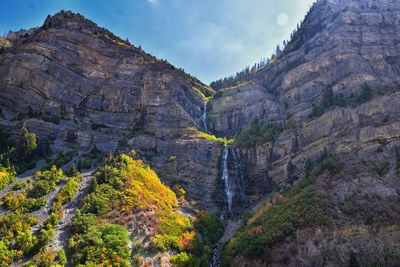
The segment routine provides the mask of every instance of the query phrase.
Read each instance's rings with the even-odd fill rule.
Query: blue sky
[[[304,16],[314,0],[162,0],[17,0],[1,0],[2,14],[0,18],[0,33],[5,33],[9,30],[17,30],[41,25],[48,14],[53,14],[62,9],[78,12],[124,39],[129,38],[131,43],[142,46],[144,50],[160,58],[166,59],[173,64],[184,69],[206,83],[232,74],[256,62],[262,57],[269,56],[277,44],[288,38],[296,25]]]

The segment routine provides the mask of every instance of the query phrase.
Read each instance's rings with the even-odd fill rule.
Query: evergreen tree
[[[110,148],[108,155],[106,163],[109,164],[113,163],[114,159],[114,155],[112,150]]]
[[[370,99],[371,101],[372,95],[372,91],[368,84],[366,83],[365,83],[362,88],[362,92],[359,98],[361,103],[364,103],[369,101]]]
[[[78,174],[78,170],[75,164],[76,163],[72,163],[72,165],[70,169],[68,170],[67,175],[71,177],[76,176]]]
[[[18,151],[20,156],[24,158],[26,158],[33,154],[35,151],[37,147],[37,141],[36,136],[34,133],[30,133],[28,129],[27,128],[23,128],[19,142],[18,147]]]
[[[357,260],[356,256],[354,252],[351,252],[350,257],[349,267],[358,267],[360,266]]]
[[[332,89],[333,88],[328,88],[324,90],[322,96],[322,105],[324,108],[328,108],[334,106],[334,93]]]
[[[96,177],[92,177],[94,178],[92,179],[89,187],[89,192],[92,193],[96,191],[97,187],[97,181]]]

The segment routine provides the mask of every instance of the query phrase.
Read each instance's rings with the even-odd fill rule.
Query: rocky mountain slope
[[[399,86],[400,78],[400,3],[389,0],[321,0],[314,4],[301,26],[280,56],[266,66],[253,72],[247,82],[217,92],[173,66],[146,53],[77,14],[62,12],[46,19],[42,27],[9,34],[7,44],[0,54],[0,127],[15,141],[24,127],[51,144],[53,159],[61,155],[73,155],[61,165],[69,168],[73,161],[79,163],[110,151],[125,152],[142,159],[158,173],[161,180],[172,188],[182,188],[186,192],[187,212],[191,214],[202,208],[230,220],[223,242],[216,247],[215,255],[222,251],[222,260],[215,256],[214,264],[230,266],[346,266],[351,263],[363,266],[396,266],[400,261],[400,180],[399,176],[400,158]],[[146,253],[147,262],[168,266],[169,257],[160,256],[153,262]],[[256,210],[239,223],[245,209]],[[64,229],[65,217],[58,228]],[[270,195],[272,200],[264,203]]]
[[[247,127],[240,135],[245,142],[239,143],[241,159],[245,183],[261,184],[273,191],[285,189],[289,197],[275,206],[259,210],[227,245],[225,254],[227,259],[225,264],[237,266],[347,266],[351,259],[364,266],[377,265],[394,266],[399,262],[398,224],[399,220],[399,142],[399,78],[400,4],[395,1],[318,1],[310,11],[301,27],[279,58],[253,73],[249,81],[232,88],[226,88],[210,104],[210,129],[222,134],[231,134]],[[300,196],[289,192],[302,192],[301,182],[310,177],[314,179],[312,192],[316,202],[325,201],[324,210],[330,223],[322,222],[309,211],[318,207],[305,205],[302,212],[302,202],[293,201]],[[255,138],[256,134],[270,136],[274,128],[278,131],[268,142]],[[291,205],[299,206],[297,211],[291,210]],[[288,222],[290,227],[276,227]],[[273,215],[280,216],[280,220],[274,220]],[[304,222],[300,222],[302,218],[309,218]],[[255,118],[257,123],[249,124]]]
[[[212,89],[167,63],[149,55],[78,15],[68,12],[62,12],[52,17],[48,17],[42,27],[9,35],[13,45],[1,54],[0,65],[0,87],[1,123],[12,135],[17,136],[22,127],[27,127],[41,139],[49,138],[54,142],[53,150],[54,154],[69,147],[80,150],[94,145],[101,151],[135,149],[142,154],[170,185],[184,181],[189,181],[187,190],[194,199],[200,201],[200,206],[216,211],[219,209],[212,195],[224,194],[217,186],[218,170],[218,162],[222,152],[222,145],[202,139],[192,137],[194,131],[187,131],[190,127],[200,129],[204,126],[201,119],[204,99],[214,93]]]

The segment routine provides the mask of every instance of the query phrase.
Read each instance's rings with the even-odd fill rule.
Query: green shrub
[[[355,253],[353,252],[350,253],[349,267],[358,267],[360,266],[356,257]]]
[[[59,222],[61,218],[61,215],[57,213],[52,212],[48,218],[43,222],[43,225],[47,227],[47,228],[51,228],[56,226]]]
[[[267,142],[272,142],[281,134],[283,130],[287,129],[294,126],[290,122],[282,124],[271,124],[264,126],[260,125],[259,121],[260,120],[256,119],[251,123],[249,128],[241,130],[236,138],[236,142],[241,146],[247,148],[253,147],[257,145],[263,144]]]
[[[39,180],[33,184],[32,188],[28,190],[28,193],[29,197],[36,198],[38,198],[44,196],[53,191],[56,189],[56,184],[54,183],[49,182],[45,180]]]
[[[194,256],[185,252],[182,252],[178,254],[171,257],[171,261],[175,266],[180,267],[192,267],[196,266],[196,260]]]
[[[64,265],[67,263],[67,259],[65,251],[62,249],[60,249],[56,251],[57,257],[58,258],[56,258],[59,264]]]
[[[84,265],[97,264],[95,265],[102,264],[102,266],[129,266],[130,251],[128,245],[129,240],[127,231],[123,226],[114,224],[95,224],[87,229],[86,233],[74,235],[69,241],[69,245],[72,255],[72,263],[76,265],[80,264]]]
[[[21,173],[36,166],[36,161],[40,158],[45,157],[49,154],[50,150],[49,143],[45,140],[37,141],[36,135],[25,128],[23,128],[22,132],[18,140],[14,142],[8,138],[8,135],[4,131],[0,129],[0,166],[10,167],[14,167],[17,173]]]
[[[390,163],[387,161],[384,161],[376,163],[371,166],[371,169],[375,172],[380,176],[383,176],[389,172],[390,168]]]
[[[48,166],[45,168],[48,169],[49,167],[50,166],[57,166],[55,167],[60,168],[62,167],[72,160],[78,154],[76,150],[72,150],[65,153],[62,152],[58,153],[56,158],[52,160],[50,160]]]
[[[218,242],[224,233],[224,225],[220,219],[218,217],[211,213],[206,211],[200,211],[197,217],[194,225],[196,229],[201,235],[202,236],[205,243],[212,246],[213,245]]]
[[[103,128],[109,128],[109,127],[103,124],[98,124],[95,123],[91,124],[91,129],[93,130],[97,130]]]
[[[60,117],[58,116],[53,115],[55,116],[48,115],[50,116],[44,116],[42,117],[43,121],[50,122],[50,123],[59,124],[60,122]]]
[[[12,186],[12,190],[16,191],[19,190],[20,190],[24,188],[29,184],[30,180],[24,180],[26,181],[21,181],[17,182]]]
[[[64,174],[62,170],[63,169],[57,169],[57,167],[53,165],[50,170],[40,171],[39,171],[35,173],[35,181],[31,188],[28,191],[28,195],[29,197],[38,198],[46,195],[51,192],[55,190],[57,186],[64,178]]]
[[[55,212],[60,211],[62,206],[63,205],[68,202],[72,200],[75,195],[77,194],[79,187],[79,182],[81,178],[79,174],[78,175],[74,177],[70,177],[65,185],[62,186],[54,200],[52,207],[52,211]]]
[[[38,242],[38,237],[31,234],[30,229],[33,226],[37,224],[37,220],[34,216],[21,214],[21,213],[16,212],[14,213],[5,215],[0,217],[0,254],[7,255],[20,255],[29,254],[33,252],[37,246]],[[13,259],[9,259],[5,261],[11,263]],[[12,235],[8,234],[12,232]]]
[[[326,170],[330,172],[332,174],[338,174],[340,171],[340,167],[337,162],[335,158],[331,156],[328,157],[322,160],[321,165],[321,171],[325,171]]]
[[[105,215],[112,210],[112,201],[117,200],[119,196],[118,191],[111,186],[106,184],[101,185],[97,186],[97,190],[94,192],[89,194],[84,198],[84,202],[82,208],[82,212],[86,213],[90,213],[100,215]]]
[[[72,225],[72,230],[73,232],[78,234],[82,234],[88,231],[91,226],[96,225],[97,221],[96,216],[93,214],[83,214],[78,210],[77,214],[74,219]]]
[[[97,183],[102,184],[108,184],[115,188],[116,189],[121,189],[124,184],[125,180],[120,171],[118,168],[109,165],[105,165],[107,166],[102,167],[96,172],[95,176]]]
[[[46,199],[43,197],[39,197],[41,198],[28,198],[24,201],[23,201],[21,206],[22,206],[23,211],[30,212],[32,212],[40,209],[45,206],[46,202]]]

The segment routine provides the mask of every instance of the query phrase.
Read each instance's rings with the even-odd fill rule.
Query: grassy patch
[[[200,131],[194,128],[188,128],[188,130],[193,132],[195,133],[191,135],[191,137],[204,139],[207,140],[214,142],[219,143],[226,145],[231,144],[235,142],[235,139],[231,139],[218,137],[214,135]]]
[[[197,87],[193,87],[194,90],[202,97],[202,101],[207,103],[213,98],[212,96],[208,96],[208,97],[198,88]]]

